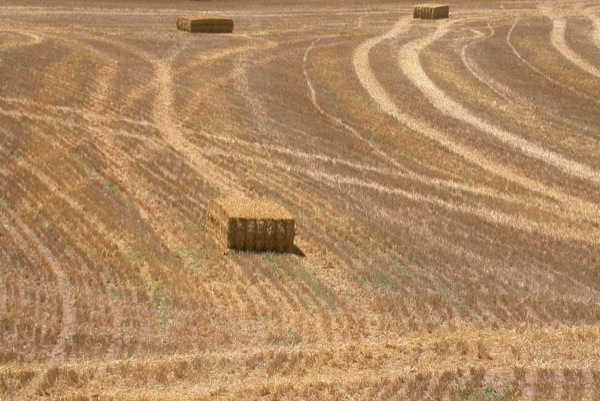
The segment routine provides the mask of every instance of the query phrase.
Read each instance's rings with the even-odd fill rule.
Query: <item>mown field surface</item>
[[[597,2],[478,2],[451,4],[451,19],[435,21],[412,20],[412,3],[294,3],[157,1],[44,3],[10,0],[0,4],[0,399],[303,399],[600,400],[600,7]],[[206,235],[204,210],[211,199],[222,196],[246,196],[276,200],[293,213],[297,221],[296,254],[223,253]],[[174,29],[177,15],[210,14],[232,16],[236,25],[232,35],[192,35]]]

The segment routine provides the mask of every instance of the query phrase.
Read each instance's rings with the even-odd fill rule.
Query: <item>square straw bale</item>
[[[295,233],[295,221],[293,216],[283,207],[272,201],[240,198],[217,198],[212,201],[207,208],[207,231],[212,238],[224,248],[257,252],[266,251],[287,252],[292,251]]]
[[[234,24],[232,19],[219,17],[179,17],[177,20],[177,29],[194,33],[231,33],[233,30]]]
[[[441,5],[425,4],[415,6],[413,10],[413,18],[432,19],[449,18],[449,5]]]

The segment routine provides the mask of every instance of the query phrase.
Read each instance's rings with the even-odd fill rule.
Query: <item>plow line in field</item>
[[[379,36],[367,40],[356,48],[353,57],[354,69],[363,87],[379,107],[380,111],[391,116],[401,124],[440,144],[452,152],[462,157],[469,162],[492,174],[496,175],[545,197],[550,197],[564,204],[575,216],[579,215],[593,221],[600,216],[600,209],[598,205],[568,194],[559,191],[535,180],[515,172],[513,168],[493,161],[486,155],[475,149],[463,145],[457,142],[444,132],[428,123],[419,120],[403,112],[395,103],[375,76],[369,62],[369,53],[373,47],[384,41],[392,39],[408,32],[410,23],[407,17],[397,22],[390,31]],[[495,135],[500,135],[505,141],[512,141],[534,155],[540,157],[549,157],[551,162],[579,176],[600,182],[600,173],[585,166],[577,164],[572,164],[567,160],[537,147],[526,147],[530,144],[503,132],[492,126],[484,124],[483,127]],[[418,56],[414,50],[412,56],[401,62],[404,72],[415,81],[422,78],[430,82],[418,63]],[[437,106],[450,113],[454,113],[451,106],[455,106],[454,102],[448,104],[446,96],[430,100],[436,102]],[[416,82],[414,83],[431,96],[436,95],[437,88]],[[478,124],[483,122],[468,112],[462,116],[467,122]],[[442,27],[426,41],[430,42],[442,36],[444,32]],[[405,50],[411,51],[409,47]]]

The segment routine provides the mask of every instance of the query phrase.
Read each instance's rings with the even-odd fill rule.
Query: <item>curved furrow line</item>
[[[136,201],[136,207],[142,219],[150,225],[159,236],[173,255],[178,254],[179,241],[175,240],[174,235],[163,228],[173,226],[170,222],[164,220],[164,211],[156,200],[161,197],[147,188],[135,185],[136,180],[130,177],[127,166],[133,164],[135,160],[131,156],[114,146],[114,142],[108,138],[104,130],[90,126],[89,129],[96,134],[96,138],[102,141],[103,148],[109,150],[104,154],[109,163],[108,171],[115,177],[126,177],[119,182]],[[19,163],[35,176],[48,186],[52,193],[56,194],[68,203],[70,207],[84,217],[103,237],[108,239],[120,249],[127,249],[127,244],[120,236],[116,236],[94,215],[86,211],[74,200],[59,190],[60,186],[43,173],[21,159]],[[154,140],[149,139],[145,142],[159,150],[161,146]],[[55,124],[66,124],[62,120],[56,118]],[[44,120],[53,120],[49,117],[40,116]],[[190,269],[188,262],[184,260],[184,265]],[[43,137],[48,135],[40,132]],[[152,219],[148,218],[152,214]]]
[[[0,319],[4,316],[7,310],[7,289],[5,285],[7,281],[7,272],[3,270],[8,266],[9,255],[5,252],[4,245],[1,241],[0,243],[0,262],[0,280]],[[0,235],[0,239],[2,239],[2,235]]]
[[[401,189],[388,187],[380,184],[362,180],[356,178],[329,174],[322,172],[307,171],[306,174],[318,180],[327,180],[335,183],[367,189],[381,193],[394,195],[409,199],[413,201],[432,204],[442,207],[450,211],[474,215],[483,220],[493,224],[500,224],[523,231],[531,233],[543,234],[551,238],[580,241],[592,245],[600,243],[600,230],[593,228],[589,228],[578,230],[565,229],[563,225],[559,223],[549,225],[533,221],[527,220],[520,216],[516,216],[493,209],[482,207],[465,206],[456,204],[436,198],[412,192],[408,192]]]
[[[137,118],[148,122],[153,125],[151,111],[144,107],[136,106],[136,102],[140,102],[146,97],[151,97],[154,91],[156,91],[156,86],[143,79],[144,75],[139,75],[134,85],[128,80],[127,91],[121,90],[118,93],[123,95],[123,100],[117,105],[113,105],[110,101],[111,98],[106,98],[107,102],[100,102],[99,105],[106,107],[106,104],[111,104],[110,109],[115,109],[115,112],[122,115],[127,110],[134,108],[136,110],[128,113],[134,113]],[[83,40],[79,40],[83,47],[91,51],[99,54],[105,65],[117,65],[124,64],[123,56],[120,52],[113,56],[106,48],[107,45],[115,49],[123,50],[123,47],[113,43],[107,42],[104,36],[101,40],[96,34],[90,34],[84,36]],[[102,43],[105,47],[96,46],[96,42]],[[115,83],[118,83],[118,76],[114,76]],[[151,66],[150,62],[146,61],[147,65]],[[125,66],[120,68],[127,68]]]
[[[120,151],[114,152],[108,152],[107,156],[109,157],[111,167],[113,167],[112,170],[116,170],[116,176],[123,172],[126,166],[131,164],[134,160],[129,156]],[[91,121],[92,131],[95,131],[102,138],[109,143],[114,142],[108,138],[101,128],[95,128],[97,121]],[[138,201],[138,208],[142,214],[147,221],[148,212],[143,210]],[[156,141],[150,141],[150,145],[154,144],[154,147],[159,148],[161,147]],[[161,234],[161,237],[164,239],[163,231],[160,230],[156,227],[154,227],[157,233]],[[140,192],[140,188],[136,188],[133,193],[139,196]],[[172,244],[174,242],[168,240],[164,243],[168,244]],[[124,156],[125,164],[123,163],[123,159],[118,155]],[[125,182],[129,183],[134,181],[125,180]],[[109,145],[109,147],[114,149],[114,145]],[[111,159],[110,155],[115,155],[115,157]],[[61,122],[59,118],[58,121],[53,122]],[[147,138],[144,139],[147,140]],[[173,251],[173,249],[170,250]]]
[[[106,113],[106,110],[101,113],[94,113],[88,109],[84,110],[80,107],[75,107],[52,105],[35,101],[25,98],[20,99],[12,97],[8,97],[0,96],[0,101],[8,104],[22,106],[17,110],[11,111],[0,108],[0,111],[8,113],[10,112],[12,116],[17,116],[17,113],[33,118],[42,119],[49,122],[64,122],[71,119],[67,116],[63,117],[56,117],[62,114],[77,116],[89,124],[96,123],[106,123],[121,122],[145,128],[153,126],[149,121],[145,120],[132,119],[118,114],[118,111]],[[75,122],[77,121],[69,121],[69,124],[79,128],[87,128],[86,124]],[[33,109],[41,110],[37,112],[23,110],[24,106]]]
[[[501,83],[489,76],[478,66],[476,57],[470,57],[468,53],[471,48],[488,40],[495,35],[495,29],[488,23],[490,34],[465,44],[461,49],[461,61],[470,73],[480,82],[491,90],[495,94],[511,104],[521,106],[526,109],[530,119],[524,119],[527,121],[537,116],[541,110],[545,115],[550,116],[550,112],[543,109],[544,104],[534,104],[517,93],[509,87]],[[571,119],[569,119],[555,113],[551,113],[552,118],[557,119],[564,125],[575,129],[579,132],[585,132],[590,130],[589,127],[579,124]],[[532,128],[538,126],[534,123],[529,123]]]
[[[337,185],[342,184],[367,189],[384,194],[398,196],[417,202],[424,202],[438,206],[450,211],[474,215],[483,220],[491,223],[504,225],[531,233],[537,233],[569,240],[576,240],[594,244],[600,237],[600,231],[592,227],[584,228],[565,228],[568,224],[561,220],[549,225],[528,219],[524,216],[516,216],[483,206],[477,205],[472,206],[457,204],[432,196],[406,191],[396,186],[392,187],[371,181],[366,181],[358,178],[346,177],[319,172],[309,169],[303,174],[320,181],[325,180]],[[245,159],[261,166],[261,170],[270,170],[273,174],[266,174],[265,179],[273,180],[279,170],[277,162],[267,159],[263,159],[257,155],[243,155],[238,153],[237,159]],[[568,215],[560,213],[554,215],[569,219]]]
[[[237,47],[220,49],[210,52],[200,52],[195,56],[190,58],[190,60],[173,71],[173,76],[175,77],[189,72],[198,68],[199,66],[230,57],[243,55],[260,51],[270,50],[279,46],[279,43],[270,40],[254,37],[256,36],[238,35],[235,37],[243,37],[252,43],[258,40],[259,44],[255,43]]]
[[[367,140],[355,129],[347,124],[342,120],[326,112],[319,104],[317,100],[317,95],[309,76],[307,68],[307,64],[310,51],[314,48],[317,43],[322,40],[328,38],[326,37],[316,39],[312,42],[303,55],[303,74],[310,94],[310,98],[313,106],[318,112],[326,117],[352,134],[370,149],[375,154],[394,167],[400,170],[405,170],[407,169],[384,151]]]
[[[400,123],[434,141],[473,164],[492,174],[501,177],[526,189],[537,193],[545,197],[549,197],[561,202],[568,212],[590,219],[597,219],[600,214],[600,207],[596,204],[591,203],[574,196],[560,192],[537,181],[517,173],[510,167],[491,161],[488,156],[474,149],[463,146],[456,142],[445,133],[427,123],[412,117],[402,112],[395,104],[376,78],[370,67],[368,58],[371,48],[385,40],[391,39],[408,31],[408,20],[400,20],[389,32],[363,42],[354,52],[353,61],[355,71],[363,87],[384,113],[388,114]]]
[[[47,248],[27,225],[15,214],[10,211],[4,204],[0,203],[0,217],[2,218],[4,227],[17,245],[19,249],[31,262],[35,266],[39,266],[40,263],[44,263],[49,267],[56,278],[56,282],[61,296],[62,309],[62,313],[59,319],[61,327],[56,343],[50,354],[50,359],[56,359],[64,356],[66,341],[75,334],[76,326],[76,319],[74,303],[74,299],[70,282],[66,272],[68,269],[63,266],[56,258],[54,254]]]
[[[533,207],[561,218],[577,221],[581,219],[573,219],[572,215],[555,205],[549,204],[540,199],[536,199],[532,202],[501,193],[485,187],[475,187],[455,181],[430,178],[410,171],[394,173],[390,171],[350,162],[346,162],[342,159],[331,159],[325,154],[309,154],[276,145],[266,145],[247,142],[242,140],[230,140],[216,136],[210,136],[219,139],[226,143],[246,144],[245,150],[256,148],[255,152],[236,153],[236,160],[244,160],[255,165],[259,164],[264,168],[268,168],[275,172],[281,169],[280,164],[260,151],[265,149],[274,150],[279,153],[297,158],[323,160],[357,169],[357,172],[372,171],[391,177],[413,180],[433,188],[443,187],[493,199],[504,201],[511,204]],[[207,156],[213,155],[229,156],[230,149],[225,148],[215,153],[214,146],[210,153],[206,153]],[[482,213],[487,213],[488,209],[476,207],[475,209],[480,209]]]
[[[511,37],[513,32],[519,21],[519,18],[517,18],[511,27],[507,34],[506,39],[507,44],[520,61],[533,71],[542,77],[546,80],[556,85],[568,90],[576,95],[585,99],[591,101],[600,105],[600,99],[589,95],[580,91],[574,87],[566,84],[550,76],[539,69],[533,65],[524,58],[522,56],[511,42]]]
[[[287,200],[286,204],[293,204],[293,210],[310,210],[316,207],[326,210],[329,206],[325,203],[316,201],[319,197],[313,196],[310,200],[301,194],[306,193],[316,194],[320,191],[316,188],[300,188],[299,183],[282,176],[275,171],[268,171],[264,169],[256,169],[257,180],[268,183],[268,192],[275,192],[280,197]],[[320,254],[312,253],[306,258],[316,258],[317,265],[308,261],[307,271],[312,272],[322,283],[327,283],[334,293],[348,292],[353,285],[350,277],[342,277],[338,271],[349,271],[348,266],[342,259],[337,257],[333,252],[328,252],[325,259]],[[297,233],[295,242],[302,245],[306,244],[307,248],[321,250],[332,240],[317,227],[326,227],[336,223],[328,217],[335,216],[335,211],[331,211],[321,218],[312,218],[311,221],[315,228],[311,229],[305,225],[302,233]],[[344,331],[333,330],[334,334],[342,336],[338,339],[343,340]],[[336,244],[332,244],[327,248],[340,250]],[[319,320],[320,329],[323,330],[323,321]],[[327,269],[328,265],[336,266],[336,269]],[[347,316],[343,316],[343,322],[348,321]],[[341,252],[346,255],[350,254],[350,248],[347,252]],[[359,307],[353,302],[354,308]],[[327,306],[320,303],[320,307]],[[315,295],[317,300],[319,297]]]
[[[30,39],[23,41],[14,41],[10,40],[5,42],[0,42],[0,52],[17,48],[34,46],[42,44],[44,42],[44,38],[41,36],[27,31],[19,30],[14,28],[8,29],[4,28],[0,30],[0,34],[4,32],[13,33]]]
[[[500,272],[483,270],[482,273],[475,269],[463,272],[452,269],[446,273],[442,272],[441,277],[435,278],[435,282],[428,283],[434,287],[440,284],[439,279],[445,280],[449,284],[460,282],[461,283],[472,283],[473,288],[482,288],[481,283],[487,283],[483,286],[493,293],[498,294],[504,293],[506,288],[503,286],[502,282],[498,282],[498,277],[506,274],[505,269],[501,269]],[[492,266],[491,261],[486,258],[483,260],[481,255],[457,246],[454,242],[445,240],[430,230],[426,226],[419,229],[424,232],[421,237],[427,238],[428,242],[436,249],[443,249],[448,253],[456,255],[457,259],[463,263],[467,262],[473,266]],[[395,221],[394,216],[385,216],[381,217],[377,214],[371,217],[376,220],[380,220],[381,227],[387,227],[390,221]],[[417,287],[414,286],[407,289],[403,288],[402,290],[407,293],[408,299],[419,298],[419,292]],[[522,279],[525,281],[532,276],[531,270],[526,273],[515,271],[510,276],[513,280],[522,275]],[[364,200],[364,196],[354,195],[352,191],[346,191],[348,197],[359,203]],[[354,262],[359,266],[365,262],[362,258],[355,257]],[[403,255],[395,253],[396,260],[403,260]],[[337,184],[329,183],[332,189],[336,190]],[[382,235],[394,235],[394,233],[382,233]],[[508,288],[512,288],[513,284],[508,283]],[[450,284],[447,288],[452,288]]]
[[[243,59],[241,55],[237,59],[231,75],[233,81],[234,87],[244,101],[252,117],[257,128],[262,135],[267,138],[266,143],[277,143],[276,139],[276,134],[272,133],[268,130],[268,114],[257,96],[251,90],[246,72],[250,63],[246,55]],[[241,139],[238,141],[242,141],[247,144],[251,141],[245,141]],[[256,68],[258,66],[253,63],[252,67]]]
[[[178,105],[179,115],[184,115],[181,119],[182,125],[186,125],[195,114],[202,97],[206,97],[206,93],[218,92],[222,86],[232,80],[234,87],[243,90],[244,83],[239,81],[246,78],[238,76],[239,71],[239,63],[236,63],[231,74],[222,74],[209,82],[202,81],[202,90],[194,90],[187,88],[180,88],[188,92],[188,99],[184,105]],[[260,46],[244,48],[243,51],[230,53],[225,51],[222,55],[219,51],[215,57],[208,56],[204,62],[210,62],[217,61],[224,57],[237,55],[236,59],[244,59],[244,64],[255,68],[267,64],[281,57],[278,53],[266,51],[279,47],[283,51],[287,51],[286,46],[295,43],[304,41],[301,39],[293,39],[293,40],[278,42],[271,46]],[[205,130],[202,129],[198,130],[194,130],[194,133],[203,136],[212,136]],[[263,54],[261,57],[255,55],[259,52]],[[179,76],[183,73],[177,72],[175,77]],[[199,65],[204,65],[199,60]]]
[[[489,22],[487,26],[490,31],[490,33],[467,43],[461,48],[461,60],[469,72],[480,82],[489,88],[493,93],[507,101],[511,101],[511,99],[516,97],[516,95],[510,88],[499,83],[495,80],[489,77],[486,77],[479,67],[475,63],[471,58],[467,56],[467,51],[473,46],[486,41],[495,35],[495,30]]]
[[[564,214],[562,210],[556,208],[556,205],[549,205],[540,198],[530,201],[508,195],[503,192],[496,191],[492,188],[475,186],[451,180],[438,179],[425,176],[412,171],[398,162],[384,151],[378,148],[370,142],[365,139],[358,130],[349,125],[339,118],[332,115],[321,107],[317,101],[315,92],[306,69],[306,62],[310,51],[319,40],[318,39],[311,43],[304,56],[304,75],[311,94],[311,100],[314,106],[318,111],[348,131],[372,149],[374,153],[380,155],[386,161],[398,169],[389,175],[413,180],[429,186],[438,187],[443,187],[503,201],[511,204],[530,205],[532,204],[545,210],[563,216]],[[359,170],[369,170],[366,166],[356,165],[355,168]],[[299,153],[290,151],[289,153],[295,156]],[[387,173],[387,171],[370,170],[382,173]],[[269,145],[261,145],[264,147]]]
[[[179,76],[190,72],[206,64],[219,61],[228,57],[236,55],[242,55],[255,52],[268,50],[279,45],[273,41],[273,45],[263,45],[253,46],[251,45],[233,48],[221,49],[210,52],[200,51],[198,56],[173,71],[173,79]],[[149,85],[145,84],[131,91],[127,101],[125,103],[125,107],[130,107],[145,96],[149,96],[151,92],[158,88],[154,85]],[[215,88],[220,86],[231,78],[223,76],[209,81],[203,81],[203,88],[202,93],[208,92],[207,88]],[[183,111],[181,108],[179,114],[185,116],[182,121],[185,123],[193,114],[191,111],[198,101],[195,100],[186,102]],[[200,96],[198,92],[190,90],[188,87],[180,87],[178,90],[189,92],[189,98],[194,99]],[[259,58],[254,64],[261,64],[265,62],[263,58]],[[262,40],[266,42],[270,41]]]
[[[552,29],[550,39],[553,46],[567,60],[589,74],[595,76],[596,78],[600,78],[600,68],[593,65],[571,49],[566,42],[566,30],[567,22],[565,18],[556,18],[552,16],[552,9],[541,9],[552,22]]]
[[[594,27],[592,39],[595,45],[600,49],[600,17],[597,16],[593,21],[593,25]]]
[[[78,114],[88,121],[98,123],[98,116],[102,116],[105,120],[107,115],[119,115],[121,111],[114,107],[106,107],[111,103],[109,101],[112,90],[109,82],[117,80],[119,62],[104,51],[98,49],[90,45],[79,39],[67,38],[56,33],[45,32],[44,37],[59,41],[76,54],[82,54],[84,51],[97,60],[101,60],[102,65],[94,75],[95,84],[90,95],[78,110]]]
[[[403,177],[402,173],[390,168],[384,167],[377,165],[371,165],[355,161],[326,153],[313,152],[309,152],[271,142],[265,142],[253,141],[222,134],[205,132],[201,132],[202,137],[207,139],[214,140],[210,147],[201,150],[208,156],[221,156],[229,154],[231,145],[249,150],[253,150],[253,154],[240,155],[240,157],[250,160],[250,157],[255,157],[265,156],[264,150],[301,160],[320,162],[347,167],[362,172],[370,172],[392,177]],[[267,116],[268,122],[277,122],[271,118]],[[268,130],[262,129],[261,132],[271,132]]]
[[[590,230],[565,229],[563,224],[559,222],[549,225],[529,220],[521,216],[514,216],[495,210],[486,207],[457,205],[434,197],[407,192],[397,188],[391,188],[377,183],[369,182],[354,178],[341,177],[328,175],[324,173],[317,173],[310,170],[305,173],[315,179],[325,179],[337,184],[343,183],[378,191],[382,193],[391,194],[408,198],[418,202],[424,202],[437,205],[453,211],[475,215],[485,221],[493,223],[498,223],[529,232],[538,233],[542,233],[553,238],[557,236],[567,240],[571,239],[594,243],[598,240],[599,236],[598,230],[592,228]],[[258,155],[249,155],[248,160],[254,163],[260,163],[263,167],[267,167],[275,172],[277,171],[277,164],[271,160],[262,158]],[[245,159],[245,155],[239,154],[238,153],[237,158]]]
[[[244,192],[239,182],[230,174],[225,174],[219,171],[218,167],[201,155],[199,147],[188,140],[182,132],[187,132],[181,125],[174,120],[171,114],[174,107],[171,60],[173,56],[166,60],[157,58],[150,54],[132,45],[106,38],[97,38],[103,42],[128,50],[131,54],[151,64],[155,72],[154,82],[150,83],[158,89],[157,97],[153,103],[151,113],[154,125],[160,131],[162,140],[172,147],[187,160],[196,173],[210,181],[211,185],[218,189],[220,193],[225,194],[239,196]]]
[[[264,178],[269,180],[271,190],[279,188],[277,192],[281,194],[282,193],[286,193],[285,198],[291,199],[289,194],[293,194],[300,189],[296,183],[290,183],[288,179],[278,179],[276,174],[267,174]],[[267,161],[263,165],[273,169],[275,165],[271,164]],[[311,233],[310,236],[312,238],[318,238],[320,234],[316,233]],[[317,189],[308,189],[304,188],[302,192],[312,192]],[[356,239],[357,243],[360,243],[360,239]],[[300,206],[300,208],[304,207],[305,208],[309,206]],[[329,222],[324,222],[321,224],[326,224]],[[255,157],[253,160],[257,160]],[[360,263],[360,260],[357,262]],[[262,168],[258,170],[262,170]]]
[[[535,158],[553,166],[573,176],[590,181],[596,184],[600,184],[600,172],[588,166],[566,158],[537,144],[497,127],[472,113],[465,107],[450,97],[433,83],[422,68],[419,58],[419,53],[433,42],[442,38],[447,32],[448,23],[438,26],[435,32],[427,37],[409,43],[399,50],[399,63],[403,72],[411,81],[426,97],[429,102],[438,110],[451,117],[465,122],[495,138],[505,144],[520,151],[531,158]]]
[[[96,33],[84,34],[81,39],[76,40],[75,49],[82,48],[95,55],[101,60],[105,68],[112,70],[114,84],[113,87],[119,83],[119,77],[117,68],[126,69],[122,53],[113,54],[107,49],[107,45],[115,49],[123,50],[122,46],[109,43],[106,40],[100,39]],[[105,108],[110,105],[108,109],[118,115],[122,115],[145,96],[150,96],[157,88],[153,85],[149,85],[147,81],[143,80],[143,74],[138,74],[136,85],[132,87],[128,80],[127,91],[121,90],[115,92],[123,95],[124,100],[118,104],[113,104],[110,100],[115,96],[104,98],[100,97],[95,105]],[[136,118],[145,121],[151,121],[152,117],[149,110],[142,107],[136,107],[134,112],[128,114],[135,113]],[[98,89],[100,94],[104,93],[108,95],[110,87],[106,84],[107,80],[102,81]],[[97,46],[97,42],[102,43],[104,47]],[[59,36],[59,40],[68,41],[68,40]],[[150,62],[146,63],[151,66]]]
[[[44,212],[48,217],[57,219],[56,230],[61,234],[57,234],[60,238],[59,243],[65,243],[70,244],[63,250],[59,251],[50,247],[44,249],[47,259],[51,259],[67,271],[69,276],[68,282],[71,302],[69,303],[73,316],[84,315],[90,306],[100,311],[104,302],[93,304],[88,303],[90,298],[85,295],[90,288],[90,284],[94,282],[93,291],[97,290],[99,284],[101,288],[101,297],[106,300],[110,299],[105,280],[99,279],[95,276],[96,271],[91,269],[86,258],[81,255],[82,249],[76,244],[83,238],[76,235],[70,235],[74,228],[67,223],[67,214],[58,207],[49,207],[47,204],[44,208]],[[74,350],[72,340],[87,327],[96,327],[97,322],[82,319],[72,333],[68,335],[68,341],[64,348],[67,358]],[[51,242],[53,233],[49,235],[39,230],[37,234],[31,229],[28,233],[30,238],[37,238],[36,243]],[[119,319],[111,305],[110,319],[103,318],[104,321],[110,321],[113,332],[120,332]],[[29,193],[32,188],[15,183],[23,194]],[[35,205],[37,201],[34,197],[30,199],[26,196],[21,199]],[[60,287],[64,287],[66,277],[62,277]],[[88,244],[93,243],[87,233]],[[99,298],[95,297],[93,301],[97,302]],[[67,267],[76,265],[75,269]],[[41,318],[39,322],[45,322]],[[91,220],[95,220],[92,215]],[[88,225],[93,228],[93,224]]]

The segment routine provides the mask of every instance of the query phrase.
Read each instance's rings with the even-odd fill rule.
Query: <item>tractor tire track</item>
[[[133,55],[151,64],[155,72],[155,76],[152,85],[156,87],[158,92],[155,100],[152,106],[151,115],[154,124],[161,134],[163,140],[186,158],[192,168],[201,176],[208,180],[223,194],[235,195],[239,196],[243,193],[239,184],[229,174],[225,175],[218,173],[218,168],[202,156],[197,146],[189,141],[181,131],[188,133],[171,116],[174,104],[172,88],[172,74],[170,60],[161,60],[138,48],[124,43],[101,37],[101,41],[127,50]]]
[[[479,67],[475,63],[471,58],[467,56],[467,51],[472,47],[488,40],[495,35],[495,28],[488,23],[488,27],[490,33],[467,43],[461,48],[461,60],[469,72],[480,82],[489,88],[494,94],[508,101],[516,97],[515,93],[509,88],[499,83],[495,80],[489,77],[486,77]]]
[[[382,159],[396,168],[395,173],[384,171],[373,170],[392,176],[409,179],[431,187],[442,187],[491,198],[504,201],[508,203],[525,205],[532,204],[522,199],[499,192],[489,187],[477,187],[450,180],[436,179],[415,173],[399,163],[384,151],[377,148],[368,141],[354,128],[350,126],[339,118],[332,115],[326,111],[318,104],[315,91],[307,72],[306,65],[309,53],[319,40],[319,38],[311,43],[304,56],[304,65],[303,70],[313,105],[319,113],[324,115],[348,131],[368,146],[376,154],[380,155]],[[536,207],[541,207],[545,210],[561,215],[565,215],[554,208],[551,209],[544,204],[540,205],[540,200],[535,201]],[[363,167],[359,165],[353,166],[359,171],[365,171],[370,169],[367,166]]]
[[[270,179],[271,183],[271,188],[274,189],[276,188],[272,186],[276,183],[273,181],[278,181],[280,186],[285,181],[287,185],[283,185],[279,192],[280,193],[284,193],[289,194],[293,193],[293,189],[286,189],[290,187],[299,188],[298,185],[293,183],[290,186],[289,179],[284,180],[284,179],[278,180],[273,174]],[[310,191],[314,193],[317,190],[314,188],[312,189],[306,188],[305,191]],[[265,165],[270,165],[271,167],[275,166],[271,163],[265,162]],[[315,235],[319,235],[316,233],[311,233],[311,239]],[[357,244],[361,240],[357,238]],[[302,206],[298,206],[302,208],[307,208]],[[289,199],[289,195],[285,196]]]
[[[13,213],[0,203],[0,218],[2,218],[4,227],[17,245],[21,252],[35,265],[39,265],[39,263],[44,263],[49,267],[56,278],[56,283],[59,289],[61,296],[62,313],[59,319],[61,327],[57,340],[49,356],[51,360],[63,358],[67,341],[75,334],[76,326],[75,301],[68,275],[64,272],[68,271],[57,259],[53,253],[46,247],[28,226],[24,223]],[[12,222],[14,226],[10,225]]]
[[[461,49],[461,61],[470,73],[480,82],[491,90],[495,94],[514,106],[522,107],[522,113],[527,113],[528,117],[527,120],[529,125],[533,128],[543,121],[538,118],[540,111],[550,118],[551,117],[557,120],[570,130],[575,129],[580,133],[586,133],[591,138],[596,138],[597,136],[591,133],[589,126],[578,124],[572,120],[547,110],[543,109],[544,105],[533,103],[510,88],[491,77],[477,65],[477,57],[469,57],[469,52],[474,46],[484,43],[493,37],[496,32],[493,26],[488,23],[489,34],[466,44]]]
[[[592,39],[594,44],[600,49],[600,17],[596,17],[598,18],[593,19],[593,25],[594,29],[592,35]]]
[[[465,122],[495,138],[505,144],[519,150],[527,156],[538,159],[559,169],[572,176],[590,181],[596,184],[600,184],[600,171],[595,170],[586,165],[573,161],[509,132],[503,130],[487,122],[483,119],[473,114],[461,104],[452,99],[432,82],[422,68],[419,58],[419,53],[433,42],[442,38],[447,32],[448,23],[440,26],[435,32],[426,38],[412,42],[402,47],[399,51],[399,63],[402,70],[415,86],[425,95],[427,99],[436,109],[449,116]]]
[[[123,163],[123,159],[116,157],[111,164],[116,167],[116,176],[122,175],[124,172],[125,166],[132,163],[134,161],[130,157],[126,156],[125,160],[130,160]],[[96,126],[92,123],[91,126],[92,130],[99,134],[102,139],[109,140],[105,134],[101,134],[102,128],[93,128]],[[147,221],[148,211],[144,210],[138,202],[138,210],[142,213],[142,217],[144,217]],[[149,144],[159,148],[160,145],[156,142],[151,141]],[[108,152],[111,154],[118,155],[122,153],[118,151]],[[140,191],[135,189],[134,193],[140,195]],[[109,145],[109,148],[113,148],[114,151],[114,145]],[[171,243],[173,242],[168,240],[164,243]],[[109,141],[105,144],[109,144],[113,141]],[[132,182],[134,181],[126,180],[128,182]],[[121,246],[120,249],[126,249]],[[147,205],[150,202],[146,202]]]
[[[148,217],[151,212],[145,208],[152,205],[151,211],[154,218],[151,223],[157,233],[163,238],[163,242],[168,246],[173,254],[177,254],[177,247],[172,244],[177,244],[172,235],[157,227],[158,222],[153,220],[163,221],[161,209],[155,210],[160,205],[152,199],[156,199],[157,195],[146,191],[144,187],[138,188],[139,187],[131,188],[128,184],[137,181],[132,179],[128,179],[123,181],[128,193],[132,194],[137,201],[137,208],[142,217],[145,221],[151,221]],[[89,222],[95,225],[97,230],[101,233],[104,238],[110,238],[117,246],[119,250],[127,249],[128,245],[122,240],[111,234],[109,229],[101,223],[100,219],[95,216],[90,216],[75,200],[65,197],[65,195],[59,191],[60,185],[54,183],[46,176],[42,172],[33,172],[39,179],[50,187],[53,193],[60,194],[62,199],[67,201],[70,207],[84,216],[89,217]],[[90,129],[97,134],[97,138],[103,141],[103,148],[111,150],[105,154],[112,166],[113,176],[117,177],[125,175],[127,178],[126,166],[134,163],[134,160],[127,154],[114,147],[114,142],[108,138],[101,128],[95,128],[93,124],[86,128]],[[53,119],[50,117],[39,117],[47,120],[49,119],[60,125],[65,123],[60,119]],[[148,145],[152,146],[159,150],[159,144],[152,140],[147,140]],[[25,162],[20,162],[31,171],[34,171],[30,165]],[[170,226],[173,224],[169,223],[163,226]],[[148,278],[151,282],[153,278]]]
[[[446,134],[427,123],[422,122],[402,112],[394,103],[374,75],[369,65],[368,59],[370,50],[379,43],[397,37],[408,31],[408,19],[402,19],[388,32],[364,42],[356,48],[353,57],[353,63],[355,71],[363,87],[380,108],[381,112],[389,115],[400,123],[434,141],[473,164],[490,173],[503,178],[520,186],[543,196],[552,198],[560,202],[576,215],[596,219],[600,214],[600,209],[597,205],[567,194],[560,192],[537,181],[514,172],[512,168],[492,161],[484,154],[474,149],[466,147],[457,143]]]
[[[9,274],[6,268],[9,266],[10,256],[6,252],[4,248],[5,245],[3,236],[5,235],[0,231],[0,240],[3,240],[0,243],[0,320],[4,319],[8,319],[8,311],[9,307],[8,300],[8,292]],[[0,227],[4,227],[4,223]]]
[[[31,47],[36,46],[41,44],[44,42],[44,38],[36,34],[29,32],[15,29],[11,28],[10,30],[6,29],[0,29],[0,34],[5,33],[21,35],[22,37],[29,38],[24,41],[12,41],[0,42],[0,52],[11,50],[16,49],[14,48]]]
[[[554,84],[570,91],[578,96],[595,103],[600,105],[600,99],[589,95],[580,91],[576,88],[570,85],[565,84],[556,79],[553,78],[536,67],[524,58],[515,47],[512,43],[511,39],[513,32],[519,21],[519,18],[517,18],[511,27],[507,34],[506,38],[506,42],[518,59],[533,71],[542,77],[546,80]]]
[[[551,10],[543,9],[543,11],[552,22],[552,28],[550,40],[555,49],[567,60],[589,74],[597,78],[600,78],[600,68],[598,68],[583,58],[571,49],[566,42],[566,36],[567,20],[563,18],[554,18],[551,14]]]

